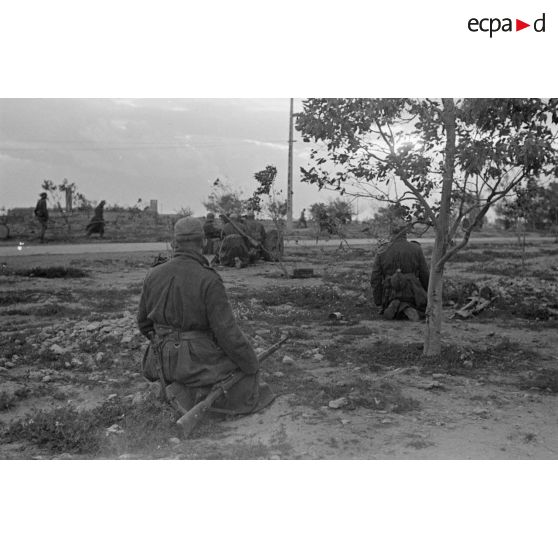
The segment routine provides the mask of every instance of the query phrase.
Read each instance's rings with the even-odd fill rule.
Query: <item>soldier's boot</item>
[[[383,314],[385,318],[391,320],[395,319],[396,316],[399,308],[400,303],[400,299],[394,299],[396,300],[391,301],[384,311]]]
[[[403,313],[410,321],[417,322],[421,321],[420,315],[416,309],[412,307],[407,307],[403,312]]]

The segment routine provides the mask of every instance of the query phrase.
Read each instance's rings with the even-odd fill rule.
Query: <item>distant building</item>
[[[158,200],[150,200],[149,210],[152,212],[157,213],[158,213]]]
[[[67,188],[65,192],[65,199],[66,211],[68,212],[72,212],[73,208],[73,203],[72,205],[73,199],[73,191],[71,188]]]

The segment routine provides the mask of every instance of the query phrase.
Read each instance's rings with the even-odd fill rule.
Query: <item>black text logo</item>
[[[515,30],[513,27],[512,18],[480,18],[482,19],[472,18],[468,20],[468,29],[472,32],[488,32],[491,39],[493,34],[499,32],[507,32],[520,31],[529,27],[532,27],[535,32],[545,32],[545,12],[542,16],[534,21],[533,25],[516,18],[515,21]]]

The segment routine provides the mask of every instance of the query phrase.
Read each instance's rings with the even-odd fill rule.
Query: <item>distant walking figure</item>
[[[37,203],[34,212],[35,215],[40,224],[41,230],[39,237],[41,243],[45,242],[44,241],[46,231],[49,218],[49,215],[47,207],[47,193],[44,192],[40,194],[40,198]]]
[[[105,200],[102,200],[95,209],[93,217],[89,223],[86,228],[86,234],[88,238],[92,234],[97,233],[100,235],[100,239],[104,237],[104,228],[105,224],[103,212],[104,212],[104,205],[106,204]]]
[[[305,209],[303,209],[300,215],[299,220],[299,228],[307,228],[307,222],[305,214]]]

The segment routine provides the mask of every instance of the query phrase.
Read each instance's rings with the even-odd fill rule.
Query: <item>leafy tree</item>
[[[180,218],[188,217],[192,217],[194,213],[192,209],[188,206],[184,207],[183,205],[176,213],[176,215]]]
[[[338,199],[329,201],[327,205],[323,202],[315,203],[310,206],[309,211],[314,221],[318,222],[320,218],[326,216],[331,222],[344,225],[351,222],[353,213],[350,203],[344,200]]]
[[[85,198],[83,194],[78,191],[78,187],[74,182],[70,183],[65,177],[62,182],[56,186],[52,180],[44,180],[41,186],[43,190],[49,193],[53,204],[58,210],[62,212],[71,211],[75,208],[80,209],[87,209],[91,207],[91,202]]]
[[[516,226],[521,226],[533,230],[541,229],[545,220],[546,198],[544,188],[540,187],[535,180],[529,180],[526,185],[522,185],[515,190],[515,196],[502,200],[495,208],[496,213],[504,218],[507,222]]]
[[[252,211],[256,213],[265,210],[269,215],[278,229],[282,228],[284,219],[287,213],[287,201],[281,198],[282,191],[275,188],[275,182],[277,175],[277,170],[275,166],[271,165],[267,165],[264,169],[255,173],[254,176],[259,185],[252,196],[247,200],[246,207],[248,211]],[[265,201],[261,198],[264,196],[268,197]]]
[[[546,188],[533,179],[530,179],[527,183],[516,189],[514,196],[503,200],[495,207],[496,214],[502,218],[507,228],[521,226],[532,231],[542,231],[547,230],[557,223],[558,213],[558,182],[552,182]]]
[[[427,224],[435,230],[435,241],[431,263],[424,347],[424,355],[437,355],[441,353],[442,291],[445,264],[467,244],[471,234],[490,208],[530,177],[548,174],[556,168],[555,132],[558,121],[558,101],[554,99],[449,99],[308,99],[303,104],[303,110],[297,117],[297,129],[302,133],[304,142],[317,141],[310,155],[311,167],[301,170],[304,181],[317,186],[405,205],[409,208],[408,220]],[[464,236],[457,242],[453,241],[460,227]]]
[[[267,165],[265,169],[254,174],[254,177],[259,184],[251,197],[247,200],[247,210],[252,211],[256,213],[262,211],[262,196],[271,196],[272,190],[277,174],[277,170],[275,166]]]
[[[342,225],[346,225],[352,221],[353,210],[349,202],[345,200],[339,199],[335,199],[337,200],[330,201],[328,207],[328,211],[333,218]]]
[[[281,225],[287,214],[287,200],[275,200],[271,199],[267,204],[266,208],[269,215],[276,225],[281,224]]]
[[[548,194],[547,194],[549,202],[548,205],[549,208],[548,213],[548,217],[550,224],[550,230],[554,230],[558,236],[558,182],[551,182],[548,187]]]
[[[386,242],[389,237],[389,233],[392,224],[396,221],[407,219],[409,211],[406,206],[394,204],[389,205],[381,206],[376,211],[372,219],[367,222],[364,231],[379,239],[382,244]]]
[[[232,186],[217,178],[212,184],[208,198],[203,204],[206,210],[218,214],[224,212],[227,214],[236,213],[241,214],[244,210],[246,206],[246,200],[242,200],[242,192],[233,189]]]

